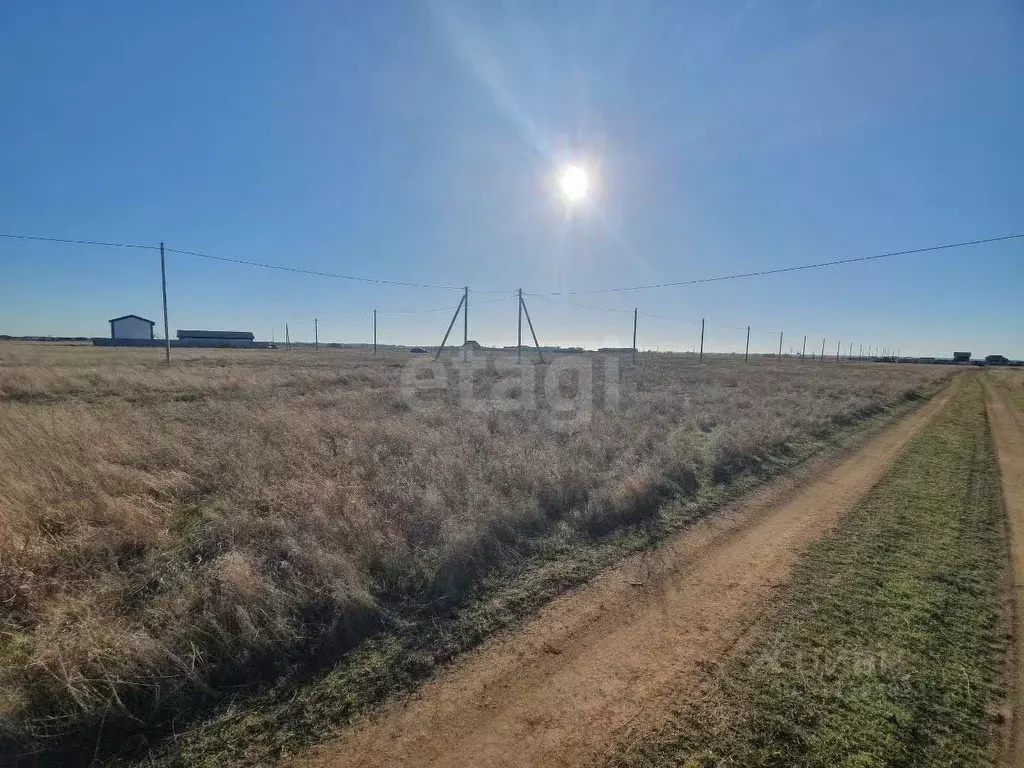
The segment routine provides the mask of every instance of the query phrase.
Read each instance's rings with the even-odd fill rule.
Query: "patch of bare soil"
[[[494,639],[424,686],[415,698],[397,703],[354,726],[339,739],[323,746],[303,764],[324,768],[356,766],[572,766],[590,764],[607,750],[624,728],[655,722],[682,690],[697,692],[721,659],[735,646],[775,588],[785,581],[798,552],[835,525],[947,401],[946,393],[874,436],[845,458],[810,462],[800,472],[767,487],[692,528],[656,552],[631,558],[581,589],[549,604],[528,625]]]

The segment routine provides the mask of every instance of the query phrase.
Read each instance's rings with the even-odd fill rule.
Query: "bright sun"
[[[570,165],[563,170],[559,177],[559,185],[563,195],[568,202],[577,202],[582,200],[587,196],[589,189],[589,178],[587,173],[582,167],[574,165]]]

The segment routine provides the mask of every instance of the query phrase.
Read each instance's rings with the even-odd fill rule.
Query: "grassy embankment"
[[[703,701],[682,706],[663,730],[627,746],[613,763],[619,766],[935,766],[991,764],[997,759],[1005,693],[1003,674],[1008,641],[1005,610],[1006,544],[999,483],[979,378],[973,373],[961,381],[951,402],[923,432],[835,532],[817,543],[800,559],[790,583],[753,629],[752,641],[725,665]]]

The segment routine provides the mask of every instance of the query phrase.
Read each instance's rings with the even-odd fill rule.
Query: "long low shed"
[[[210,347],[254,347],[254,334],[250,332],[232,331],[188,330],[178,330],[176,335],[181,346]]]

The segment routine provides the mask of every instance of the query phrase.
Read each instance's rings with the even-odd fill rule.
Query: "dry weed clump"
[[[174,367],[163,366],[158,351],[0,344],[0,739],[45,737],[129,717],[146,718],[182,693],[274,670],[274,661],[324,640],[356,639],[388,602],[403,598],[441,607],[452,604],[483,574],[557,525],[586,537],[652,517],[667,497],[694,492],[701,483],[726,483],[770,450],[887,407],[936,384],[948,372],[927,367],[712,362],[702,365],[680,357],[654,356],[635,370],[624,364],[620,398],[614,407],[596,409],[590,421],[555,430],[541,396],[535,409],[462,408],[455,379],[414,406],[399,391],[404,355],[353,352],[179,351]],[[499,384],[503,374],[477,372],[477,384]],[[530,394],[514,384],[504,394],[515,401]]]

